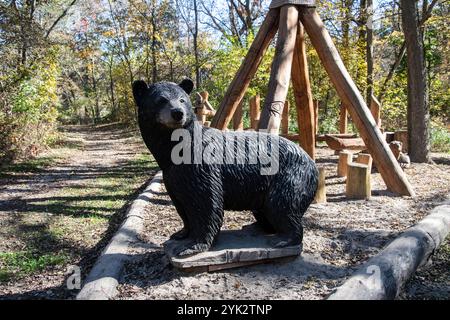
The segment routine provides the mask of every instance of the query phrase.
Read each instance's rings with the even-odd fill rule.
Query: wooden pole
[[[259,129],[263,129],[273,134],[278,134],[280,126],[282,113],[286,99],[290,82],[291,72],[297,33],[298,19],[298,8],[294,5],[284,5],[280,10],[279,31],[275,55],[272,66],[268,92],[261,115]]]
[[[241,101],[234,114],[233,119],[233,129],[236,131],[241,131],[244,129],[243,120],[243,101]]]
[[[378,127],[381,128],[381,105],[380,103],[375,96],[372,95],[372,98],[370,108],[372,114]]]
[[[250,115],[251,127],[253,130],[257,130],[258,128],[259,121],[260,117],[260,96],[258,93],[257,95],[251,98],[250,101]]]
[[[347,134],[348,132],[348,113],[347,109],[343,103],[341,103],[340,108],[340,134]]]
[[[288,135],[289,133],[289,125],[290,119],[289,112],[290,106],[289,101],[286,101],[285,104],[283,111],[281,123],[281,133],[284,135]]]
[[[300,145],[309,155],[313,159],[315,159],[316,129],[316,117],[310,82],[306,51],[305,38],[305,34],[303,26],[299,23],[297,31],[297,35],[293,61],[292,70],[292,83],[297,109],[297,118],[300,136]]]
[[[318,188],[315,197],[314,203],[326,203],[327,201],[326,188],[326,171],[324,167],[320,167],[318,168],[319,174],[319,179]]]
[[[318,100],[314,100],[313,102],[314,106],[314,125],[316,136],[319,132],[319,102]]]
[[[226,93],[224,99],[220,105],[211,125],[213,127],[221,130],[225,130],[230,122],[235,111],[242,99],[248,87],[262,60],[263,56],[276,33],[278,28],[279,16],[280,9],[271,9],[268,13],[264,21],[251,46],[247,55],[243,61],[239,70],[235,76]]]
[[[363,199],[369,200],[371,196],[371,188],[370,169],[367,165],[356,163],[352,163],[348,165],[348,174],[346,184],[346,194],[348,199],[360,200]]]
[[[414,191],[407,179],[406,176],[387,145],[379,128],[377,127],[373,117],[362,96],[349,74],[333,42],[322,21],[314,8],[300,7],[300,18],[308,34],[310,39],[318,54],[342,101],[346,106],[363,139],[374,159],[375,163],[383,178],[389,190],[401,195],[414,196]]]

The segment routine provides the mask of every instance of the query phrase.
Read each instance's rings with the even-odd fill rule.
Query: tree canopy
[[[0,156],[3,161],[37,153],[41,147],[50,144],[56,139],[55,130],[58,124],[77,123],[123,122],[133,126],[136,120],[134,103],[131,92],[131,83],[138,79],[154,82],[163,80],[178,81],[187,76],[195,80],[199,90],[209,91],[211,104],[217,107],[249,47],[268,9],[269,0],[96,0],[92,1],[70,0],[0,0]],[[385,130],[397,130],[407,127],[408,90],[406,48],[399,2],[391,0],[334,0],[330,1],[318,1],[318,10],[330,31],[348,69],[361,91],[369,97],[373,94],[383,102],[382,117]],[[424,55],[429,92],[429,105],[432,122],[432,138],[436,140],[434,146],[445,149],[449,139],[447,126],[450,118],[449,59],[449,1],[422,0],[415,3],[423,38]],[[340,102],[312,46],[308,46],[308,55],[314,99],[320,101],[320,132],[334,132],[338,130],[339,108]],[[271,46],[246,96],[246,100],[258,93],[265,97],[274,47]],[[291,92],[288,99],[295,103]],[[293,122],[291,130],[297,130]]]

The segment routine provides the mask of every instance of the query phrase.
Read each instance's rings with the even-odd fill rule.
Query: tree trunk
[[[426,69],[424,56],[423,37],[421,33],[416,8],[417,1],[405,0],[401,0],[402,16],[402,20],[405,37],[407,51],[408,71],[408,121],[409,151],[411,161],[416,162],[428,162],[430,149],[429,128],[429,119],[428,90],[426,76]]]
[[[154,0],[152,3],[151,17],[152,31],[152,43],[151,47],[152,59],[152,83],[156,83],[158,80],[157,58],[156,55],[157,45],[156,34],[157,30],[156,21],[156,1]]]
[[[198,90],[201,86],[200,72],[199,59],[198,40],[199,28],[199,17],[197,0],[194,0],[194,4],[195,24],[195,28],[193,37],[194,45],[195,64],[196,84]]]
[[[342,5],[342,9],[344,10],[342,20],[341,26],[342,28],[342,43],[344,50],[342,57],[345,64],[348,65],[348,64],[350,60],[350,50],[351,52],[350,43],[350,24],[352,16],[352,11],[351,9],[353,4],[353,0],[343,0]]]
[[[99,98],[97,80],[95,74],[95,65],[94,61],[91,61],[92,67],[92,86],[95,96],[95,109],[93,110],[94,118],[94,122],[95,124],[99,123],[100,119],[100,109]]]
[[[110,91],[111,97],[112,113],[114,118],[118,117],[117,116],[116,103],[114,87],[113,68],[113,62],[114,64],[113,57],[114,52],[112,52],[110,58],[109,65]]]
[[[368,105],[370,105],[372,100],[374,80],[373,79],[374,66],[373,59],[373,0],[367,0],[367,21],[366,36],[367,34],[366,43],[366,50],[367,72],[367,85],[366,100]]]

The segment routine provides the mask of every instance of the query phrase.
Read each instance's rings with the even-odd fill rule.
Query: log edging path
[[[338,288],[336,292],[329,296],[328,300],[391,300],[396,298],[400,293],[405,283],[413,276],[417,269],[427,264],[432,256],[444,241],[450,232],[450,195],[448,195],[446,202],[436,208],[424,219],[414,226],[408,229],[397,238],[390,243],[382,252],[372,258],[354,273],[343,285]]]
[[[158,172],[141,195],[133,202],[128,211],[124,222],[100,256],[92,269],[86,279],[83,287],[75,299],[80,300],[108,300],[114,298],[117,294],[117,287],[125,264],[131,257],[129,250],[131,244],[139,242],[138,236],[143,229],[145,209],[155,195],[161,188],[163,182],[162,177],[162,172]]]

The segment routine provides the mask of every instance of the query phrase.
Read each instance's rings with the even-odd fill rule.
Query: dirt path
[[[22,166],[2,169],[0,181],[0,298],[67,298],[75,294],[65,289],[66,270],[69,265],[80,266],[84,277],[98,253],[120,222],[121,215],[136,192],[154,173],[155,166],[145,154],[146,150],[135,132],[116,126],[76,126],[63,128],[64,143],[61,148],[54,149],[41,157],[53,163],[47,168],[37,168]]]

